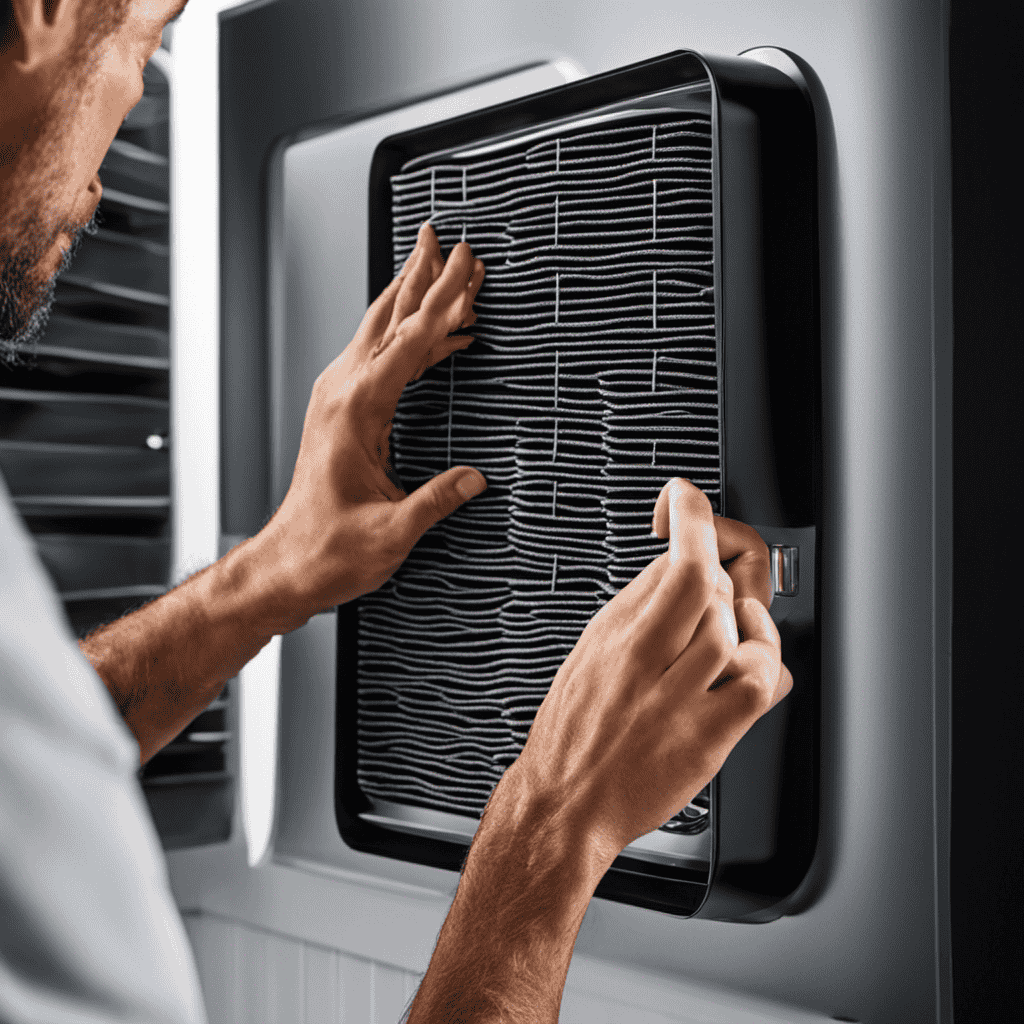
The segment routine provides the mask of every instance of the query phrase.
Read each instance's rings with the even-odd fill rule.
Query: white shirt
[[[120,716],[107,689],[77,646],[62,607],[0,477],[0,1021],[4,1024],[112,1024],[205,1024],[206,1017],[190,945],[169,887],[166,862],[136,775],[140,748]]]

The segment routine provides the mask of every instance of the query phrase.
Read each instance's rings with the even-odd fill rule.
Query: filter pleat
[[[387,800],[478,817],[501,774],[518,756],[553,677],[594,613],[667,547],[650,533],[652,506],[664,482],[675,475],[691,479],[720,509],[719,382],[716,348],[710,116],[659,111],[529,141],[417,159],[392,178],[393,259],[396,274],[413,248],[420,225],[430,217],[445,252],[464,238],[488,267],[476,304],[475,343],[407,386],[395,414],[391,438],[394,466],[409,491],[450,465],[472,464],[488,477],[488,490],[428,532],[389,583],[359,601],[358,778],[364,793]]]

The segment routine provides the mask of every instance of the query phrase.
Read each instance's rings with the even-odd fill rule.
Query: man
[[[462,243],[443,259],[434,231],[425,224],[405,269],[370,307],[352,343],[319,377],[313,389],[291,488],[264,530],[177,589],[76,644],[2,487],[0,496],[0,1020],[194,1022],[205,1019],[187,942],[168,888],[166,869],[132,771],[180,732],[271,637],[302,626],[312,614],[371,591],[388,579],[426,530],[487,486],[476,469],[454,467],[407,496],[386,477],[389,423],[404,385],[473,339],[456,331],[470,326],[485,268]],[[713,516],[704,494],[678,478],[666,484],[654,508],[653,529],[670,547],[594,617],[555,678],[520,756],[493,792],[409,1021],[556,1021],[575,936],[596,884],[625,845],[667,821],[710,780],[745,730],[792,687],[770,616],[767,549],[751,528]],[[122,120],[142,93],[142,72],[166,24],[185,5],[177,0],[0,0],[0,351],[11,361],[32,346],[44,328],[56,274],[67,264],[100,199],[99,165]]]

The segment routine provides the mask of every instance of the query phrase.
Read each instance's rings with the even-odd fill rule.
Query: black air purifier
[[[775,597],[771,611],[795,685],[791,696],[753,726],[710,785],[661,828],[628,846],[600,882],[596,896],[679,915],[754,922],[796,911],[817,838],[819,738],[817,595],[819,523],[819,343],[815,133],[812,110],[799,84],[781,71],[748,58],[711,58],[683,51],[383,140],[376,149],[369,182],[371,301],[399,271],[429,217],[445,252],[465,239],[488,268],[476,306],[475,342],[406,387],[392,425],[392,465],[407,492],[453,464],[475,465],[488,477],[489,490],[426,534],[387,586],[338,610],[336,817],[342,837],[353,849],[459,871],[489,794],[519,753],[554,675],[594,613],[667,547],[649,533],[654,501],[666,480],[681,475],[703,489],[717,513],[751,523],[771,548]]]

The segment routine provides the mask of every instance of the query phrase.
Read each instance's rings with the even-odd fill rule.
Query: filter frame
[[[683,49],[601,75],[386,138],[376,146],[369,179],[369,301],[393,279],[391,179],[410,160],[649,98],[659,92],[707,82],[711,94],[716,332],[719,372],[723,514],[755,525],[767,543],[802,543],[800,596],[776,599],[772,612],[783,638],[783,658],[795,677],[794,693],[742,739],[711,786],[712,856],[707,879],[690,870],[621,856],[601,881],[594,895],[675,915],[755,922],[794,912],[808,899],[802,888],[818,842],[820,633],[817,627],[820,527],[820,379],[818,287],[816,141],[813,112],[800,87],[784,73],[746,57],[711,57]],[[335,806],[339,834],[351,849],[461,872],[470,843],[395,831],[359,817],[372,807],[358,783],[358,600],[338,608]],[[758,797],[775,805],[774,821],[753,825],[728,808]],[[776,769],[751,772],[752,751],[770,751]]]

